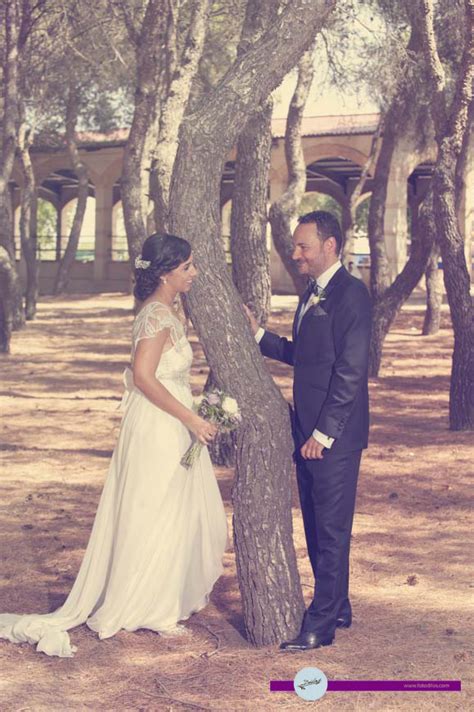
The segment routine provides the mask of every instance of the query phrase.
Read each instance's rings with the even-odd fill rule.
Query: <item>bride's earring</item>
[[[167,280],[166,278],[162,278],[162,282],[165,284],[167,284]]]

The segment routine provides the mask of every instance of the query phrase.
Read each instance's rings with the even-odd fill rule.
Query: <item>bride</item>
[[[102,639],[110,637],[122,629],[129,631],[145,628],[165,634],[178,634],[186,630],[176,624],[205,606],[212,588],[222,571],[222,558],[227,542],[226,517],[207,449],[203,447],[200,457],[190,471],[182,467],[179,462],[191,443],[191,432],[202,444],[209,444],[216,433],[216,426],[199,417],[192,409],[193,400],[189,382],[192,351],[173,303],[178,294],[188,292],[197,273],[192,257],[190,244],[184,239],[166,234],[154,234],[144,242],[141,258],[137,259],[135,295],[143,304],[133,323],[131,366],[125,373],[126,388],[122,404],[124,415],[85,555],[71,592],[62,607],[51,613],[42,615],[0,614],[0,637],[16,643],[37,643],[36,650],[51,655],[70,658],[76,650],[66,631],[85,622]]]

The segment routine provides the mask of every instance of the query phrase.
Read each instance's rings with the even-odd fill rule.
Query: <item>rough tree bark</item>
[[[249,118],[237,141],[237,154],[232,198],[230,248],[232,263],[232,278],[243,300],[252,310],[262,325],[266,324],[271,308],[271,294],[270,261],[266,241],[268,182],[272,145],[271,124],[273,105],[271,98],[267,98]],[[276,17],[279,1],[258,0],[248,3],[237,54],[240,58],[260,36],[268,25]],[[219,433],[210,447],[211,458],[215,464],[232,466],[234,462],[236,434]],[[208,385],[212,384],[213,378],[211,372]]]
[[[272,137],[271,132],[271,123],[273,104],[272,100],[266,100],[258,111],[253,113],[239,137],[237,145],[237,160],[231,212],[231,237],[232,273],[233,280],[243,300],[252,310],[262,324],[266,323],[270,312],[271,302],[270,262],[266,241],[268,183]]]
[[[161,93],[158,115],[158,132],[156,144],[153,148],[153,157],[151,166],[150,185],[154,208],[155,230],[167,231],[168,225],[169,195],[172,172],[177,150],[179,129],[187,107],[193,80],[197,72],[204,45],[211,0],[194,0],[187,10],[190,16],[188,29],[182,51],[179,50],[177,37],[179,18],[177,14],[177,8],[173,8],[171,3],[168,14],[166,45],[163,49],[163,58],[166,63],[166,94]]]
[[[454,346],[450,390],[449,421],[451,430],[472,430],[474,423],[474,334],[473,311],[470,293],[470,280],[465,258],[463,237],[459,227],[456,206],[456,168],[462,150],[464,137],[468,127],[468,112],[473,95],[474,65],[474,0],[465,0],[465,45],[456,80],[453,99],[449,99],[445,71],[439,56],[434,28],[433,0],[419,0],[419,10],[418,19],[425,56],[429,69],[432,96],[431,109],[434,122],[438,154],[433,173],[433,209],[443,264],[444,280],[454,333]]]
[[[219,385],[237,398],[245,418],[237,436],[236,481],[233,492],[236,557],[246,630],[250,640],[256,645],[274,643],[299,629],[304,608],[292,539],[290,474],[292,445],[287,405],[270,377],[248,325],[238,293],[228,273],[220,232],[219,196],[221,175],[228,155],[249,115],[275,87],[313,41],[314,36],[325,21],[335,3],[319,0],[295,0],[287,5],[268,30],[242,57],[238,58],[219,85],[183,123],[172,182],[170,205],[170,225],[173,232],[183,235],[191,241],[197,261],[207,267],[199,276],[188,299],[193,321],[199,332],[208,362]]]
[[[30,150],[33,140],[33,130],[28,128],[23,119],[18,134],[18,155],[23,177],[23,183],[21,190],[20,234],[22,254],[26,264],[25,312],[27,321],[35,318],[38,293],[37,233],[37,191],[35,175],[30,154]]]
[[[264,100],[249,117],[237,141],[237,155],[232,199],[230,244],[232,260],[232,274],[233,280],[243,300],[252,310],[262,324],[266,323],[270,312],[271,302],[270,262],[266,242],[268,183],[272,144],[271,125],[273,102],[268,96]],[[280,0],[255,0],[248,3],[237,54],[241,58],[261,36],[267,27],[276,19]]]
[[[271,123],[273,102],[267,99],[259,109],[252,114],[238,140],[235,179],[232,197],[231,232],[232,278],[243,300],[252,310],[262,324],[266,324],[271,308],[271,292],[270,263],[266,240],[268,180],[271,146]],[[231,466],[234,462],[236,435],[222,433],[217,436],[210,449],[212,459],[215,464]]]
[[[80,158],[75,135],[75,131],[79,113],[79,94],[76,87],[70,86],[66,110],[66,141],[68,152],[73,168],[78,180],[77,204],[65,251],[59,264],[53,291],[55,295],[63,293],[67,286],[71,270],[75,260],[86,208],[89,189],[88,173],[87,168]]]
[[[292,280],[297,294],[301,295],[306,287],[306,280],[299,272],[295,263],[292,258],[293,249],[291,225],[291,221],[295,218],[306,188],[306,166],[302,147],[301,134],[301,125],[307,100],[314,75],[314,46],[304,53],[298,64],[298,75],[297,84],[289,106],[285,135],[285,154],[288,173],[288,187],[280,197],[274,201],[269,210],[269,219],[271,227],[273,244]]]
[[[388,184],[393,156],[399,136],[400,129],[401,107],[402,99],[396,95],[386,114],[378,158],[376,163],[373,180],[373,188],[370,202],[368,218],[368,236],[370,248],[370,287],[373,300],[377,301],[389,287],[391,282],[390,266],[385,244],[384,233],[384,223]]]
[[[136,77],[133,118],[124,154],[124,160],[121,181],[121,193],[129,253],[132,266],[141,251],[141,247],[147,236],[147,198],[149,191],[149,173],[147,169],[150,159],[149,151],[156,138],[157,124],[157,103],[161,94],[158,90],[164,83],[165,68],[162,60],[162,49],[165,44],[167,25],[167,12],[163,11],[167,0],[149,0],[141,27],[139,31],[128,23],[129,36],[135,47],[136,61]]]
[[[0,247],[4,248],[2,255],[2,273],[5,277],[4,291],[5,295],[4,309],[6,314],[2,321],[4,331],[0,336],[3,351],[8,353],[11,328],[20,328],[24,322],[22,289],[16,266],[13,230],[12,204],[9,184],[13,168],[17,142],[19,86],[18,82],[19,62],[20,24],[21,20],[19,0],[6,0],[4,11],[5,35],[5,44],[3,54],[3,78],[2,85],[3,115],[1,124],[0,147]]]

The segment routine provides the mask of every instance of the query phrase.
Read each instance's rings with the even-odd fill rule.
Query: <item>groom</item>
[[[293,236],[293,257],[301,274],[309,276],[308,288],[299,302],[293,325],[293,337],[291,341],[259,327],[254,316],[246,309],[254,334],[264,355],[294,366],[294,419],[293,428],[298,485],[308,551],[315,579],[315,595],[304,617],[300,633],[296,639],[284,642],[279,646],[285,650],[304,650],[332,644],[336,627],[350,627],[352,619],[348,590],[350,539],[355,503],[357,481],[362,450],[367,447],[369,421],[368,402],[368,357],[371,322],[371,305],[369,295],[363,283],[349,274],[339,259],[342,243],[342,235],[338,220],[327,211],[314,211],[301,217]]]

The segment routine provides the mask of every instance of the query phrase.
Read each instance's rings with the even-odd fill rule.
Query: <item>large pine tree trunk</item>
[[[18,58],[19,54],[20,5],[18,0],[6,0],[3,16],[4,22],[4,40],[3,57],[2,106],[0,143],[0,247],[4,248],[2,255],[2,271],[5,276],[4,292],[6,301],[5,307],[8,318],[2,320],[0,326],[3,330],[0,339],[3,351],[8,351],[11,329],[21,328],[24,323],[24,314],[22,288],[16,266],[11,195],[9,183],[12,175],[17,139],[17,127],[19,116]]]
[[[209,365],[218,384],[237,399],[243,412],[243,423],[237,434],[236,480],[233,492],[235,541],[238,577],[241,591],[245,624],[249,639],[256,644],[273,644],[299,629],[304,608],[292,539],[291,502],[292,442],[287,405],[269,375],[249,327],[239,295],[228,273],[220,234],[219,203],[220,181],[227,156],[252,111],[268,96],[311,43],[333,4],[316,0],[296,0],[286,6],[262,38],[238,59],[212,94],[183,124],[171,187],[170,226],[174,233],[183,235],[191,241],[197,263],[204,266],[188,298],[189,307],[204,348]]]
[[[243,300],[252,310],[262,325],[266,324],[271,308],[271,293],[270,262],[266,242],[268,183],[272,142],[271,125],[273,102],[269,97],[252,113],[238,139],[234,182],[232,196],[230,249],[232,262],[232,279]],[[237,54],[240,58],[255,41],[259,39],[269,24],[275,19],[278,6],[277,0],[255,0],[247,5]],[[235,459],[236,433],[219,433],[211,447],[211,456],[215,464],[233,466]]]
[[[434,212],[437,225],[443,264],[444,281],[451,314],[454,333],[454,346],[450,390],[450,429],[455,430],[473,430],[474,423],[474,330],[472,300],[470,294],[470,280],[464,253],[464,241],[458,225],[453,187],[455,173],[456,157],[447,146],[437,161],[433,178],[434,202]]]
[[[19,132],[19,159],[23,176],[23,183],[21,193],[21,204],[20,231],[22,254],[25,260],[27,277],[25,296],[25,311],[27,321],[35,318],[38,293],[37,233],[37,203],[36,180],[30,154],[30,149],[32,141],[32,137],[23,123]]]
[[[445,70],[439,56],[434,25],[434,0],[421,0],[418,20],[430,76],[430,86],[432,93],[431,109],[435,125],[435,135],[438,147],[438,154],[433,173],[433,210],[443,264],[444,281],[451,314],[454,336],[454,346],[451,377],[449,418],[451,430],[471,430],[474,426],[474,327],[472,303],[470,293],[470,280],[465,258],[463,238],[458,224],[456,190],[458,161],[463,159],[462,152],[466,150],[467,133],[469,129],[469,109],[473,99],[474,63],[474,2],[467,0],[464,5],[465,46],[457,74],[453,96],[447,86]]]
[[[70,273],[75,260],[86,208],[89,189],[88,171],[79,154],[75,137],[75,130],[79,113],[79,97],[77,91],[71,87],[66,110],[66,141],[69,155],[73,168],[78,180],[77,204],[65,251],[59,265],[54,287],[54,294],[58,295],[65,291],[70,277]]]
[[[270,99],[264,103],[260,109],[251,116],[238,140],[235,179],[232,197],[231,226],[231,237],[232,273],[233,280],[243,300],[252,310],[263,326],[267,321],[271,306],[271,288],[269,255],[266,242],[267,226],[267,203],[271,145],[271,123],[273,103]]]

